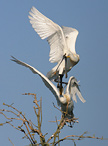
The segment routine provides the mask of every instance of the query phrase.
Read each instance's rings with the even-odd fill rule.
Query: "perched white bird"
[[[48,42],[50,46],[50,51],[49,56],[50,56],[49,60],[52,64],[53,63],[57,62],[57,64],[52,70],[47,73],[47,77],[51,80],[54,79],[58,79],[58,75],[64,75],[65,71],[66,73],[70,71],[72,67],[78,63],[80,59],[78,54],[76,54],[75,48],[75,44],[78,33],[78,32],[76,29],[68,27],[62,26],[64,27],[61,27],[57,24],[52,21],[41,13],[34,7],[32,7],[30,13],[29,11],[30,16],[28,16],[32,25],[32,26],[39,36],[43,39],[47,38]],[[64,55],[67,60],[66,62],[64,58],[63,60]]]
[[[77,103],[76,97],[76,93],[77,94],[80,100],[84,103],[85,101],[80,92],[78,85],[78,83],[74,77],[70,77],[69,81],[67,85],[67,87],[65,92],[64,94],[64,90],[61,96],[59,92],[59,91],[53,83],[44,75],[36,69],[33,67],[21,61],[16,59],[16,58],[12,56],[12,59],[11,60],[17,63],[18,64],[19,64],[28,68],[35,74],[38,74],[40,76],[47,88],[49,88],[49,89],[53,94],[56,98],[58,106],[60,106],[62,111],[64,112],[63,114],[65,117],[66,118],[70,119],[74,117],[73,110],[74,106],[73,102],[74,99]],[[73,97],[73,100],[72,99]]]

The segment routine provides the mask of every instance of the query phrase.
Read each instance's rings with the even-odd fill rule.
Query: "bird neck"
[[[64,97],[66,98],[66,102],[67,104],[70,100],[70,95],[68,94],[64,94]]]

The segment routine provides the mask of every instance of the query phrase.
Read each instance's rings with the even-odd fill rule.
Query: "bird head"
[[[80,60],[80,59],[79,55],[74,53],[69,53],[71,54],[67,55],[67,58],[71,58],[69,59],[74,63],[72,64],[77,64]]]

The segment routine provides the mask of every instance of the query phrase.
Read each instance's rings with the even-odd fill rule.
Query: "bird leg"
[[[59,88],[60,95],[62,95],[63,86],[62,85],[62,81],[63,75],[61,74],[59,74],[59,80],[53,80],[57,82],[58,82],[57,87],[58,88]]]
[[[62,74],[59,74],[60,78],[59,84],[60,83],[59,87],[60,95],[62,95],[63,88],[62,84],[62,80],[63,76]]]
[[[66,55],[67,54],[64,54],[62,59],[59,63],[58,68],[57,66],[56,73],[58,69],[64,59],[65,59]]]
[[[65,78],[67,78],[67,57],[65,56],[64,55],[65,59]]]
[[[54,82],[59,83],[59,80],[55,79],[54,78]],[[69,83],[67,82],[63,82],[61,83],[67,85]],[[58,84],[57,83],[57,85],[58,85]]]

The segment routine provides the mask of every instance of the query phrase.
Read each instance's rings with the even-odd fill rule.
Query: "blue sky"
[[[75,0],[77,1],[69,0],[68,1],[62,0],[53,0],[55,1],[47,0],[27,0],[20,0],[16,1],[12,0],[8,1],[5,0],[0,2],[0,19],[1,17],[0,26],[1,30],[0,31],[0,108],[4,108],[3,103],[4,102],[8,104],[14,103],[14,106],[27,115],[28,119],[32,119],[35,123],[36,120],[33,111],[33,98],[29,96],[23,96],[22,93],[28,92],[32,93],[36,93],[38,98],[42,96],[43,116],[43,123],[42,128],[44,134],[48,132],[49,133],[48,137],[53,133],[56,128],[56,124],[47,122],[55,119],[55,115],[59,119],[61,115],[53,106],[52,103],[53,102],[57,105],[55,98],[49,90],[45,86],[39,76],[34,74],[26,68],[18,65],[11,61],[10,62],[11,55],[33,66],[46,75],[46,73],[56,64],[51,64],[49,61],[49,46],[46,40],[41,40],[34,30],[29,22],[28,15],[31,7],[34,6],[41,12],[46,16],[61,26],[66,26],[76,28],[79,32],[79,34],[76,43],[76,51],[80,56],[80,62],[69,72],[68,77],[75,76],[80,82],[80,88],[83,96],[87,102],[83,104],[80,100],[73,105],[75,106],[74,111],[75,117],[79,117],[79,124],[75,124],[73,128],[65,127],[62,129],[60,137],[62,138],[68,135],[74,134],[81,135],[83,132],[88,131],[88,135],[92,135],[94,134],[99,137],[104,136],[102,137],[108,138],[108,93],[107,95],[108,87],[108,19],[108,0]],[[29,144],[28,140],[23,140],[21,139],[24,135],[18,131],[17,131],[8,125],[4,125],[6,126],[0,127],[0,145],[6,145],[11,146],[8,136],[16,146],[21,146]],[[106,146],[108,145],[108,141],[95,140],[91,139],[83,139],[85,140],[75,142],[79,146],[92,146],[90,145]],[[66,141],[61,143],[62,146],[66,145],[72,145],[71,141]],[[1,114],[0,117],[0,123],[4,122],[5,120]]]

